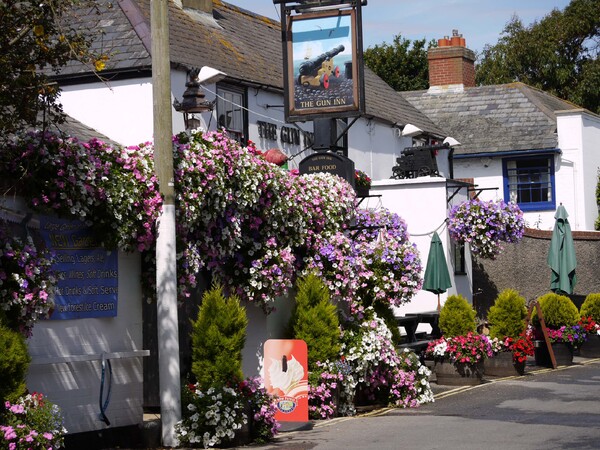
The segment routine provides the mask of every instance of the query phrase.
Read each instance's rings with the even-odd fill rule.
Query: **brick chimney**
[[[429,49],[428,54],[430,91],[462,90],[466,87],[475,87],[475,53],[466,47],[465,39],[458,32],[458,30],[453,30],[452,38],[446,37],[438,40],[438,47]]]

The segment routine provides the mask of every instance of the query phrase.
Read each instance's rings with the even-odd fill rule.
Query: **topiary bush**
[[[11,329],[0,323],[0,355],[0,398],[3,406],[5,401],[14,401],[26,392],[25,378],[31,361],[25,339],[20,333]],[[4,407],[0,405],[0,410]]]
[[[563,295],[552,293],[548,293],[538,298],[538,302],[540,306],[546,326],[550,328],[557,329],[563,326],[571,326],[576,325],[580,318],[579,311],[571,299]],[[539,324],[539,319],[536,310],[534,309],[533,319],[535,324]]]
[[[580,308],[580,317],[586,317],[591,316],[594,321],[600,322],[600,293],[590,293],[586,298],[582,304]]]
[[[490,307],[487,317],[490,327],[490,336],[493,338],[503,339],[509,337],[515,339],[522,333],[525,328],[525,319],[527,315],[526,300],[516,290],[510,289],[506,289],[499,294],[495,301],[494,305]]]
[[[340,344],[340,332],[336,306],[331,303],[328,289],[319,277],[312,273],[297,281],[298,292],[295,307],[290,320],[293,338],[304,340],[308,348],[308,363],[309,371],[320,371],[317,362],[335,361],[339,358]]]
[[[440,312],[439,322],[439,326],[445,337],[451,337],[465,335],[469,332],[475,332],[477,327],[476,316],[476,312],[464,297],[460,295],[450,295],[446,301]]]
[[[240,304],[239,298],[235,295],[225,298],[221,285],[215,285],[204,294],[202,300],[197,319],[192,322],[192,372],[199,386],[203,389],[243,379],[242,364],[242,351],[245,343],[248,320],[244,309]]]

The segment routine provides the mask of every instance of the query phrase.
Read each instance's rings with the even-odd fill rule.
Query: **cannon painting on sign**
[[[305,120],[310,116],[336,115],[336,117],[351,116],[359,113],[361,104],[360,73],[357,56],[356,17],[354,10],[348,10],[291,16],[288,22],[286,81],[287,95],[286,99],[288,120]]]

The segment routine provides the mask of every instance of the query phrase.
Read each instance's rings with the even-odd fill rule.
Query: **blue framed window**
[[[540,156],[509,159],[503,159],[504,195],[505,202],[511,201],[516,202],[523,211],[546,210],[552,210],[556,208],[555,193],[554,159],[553,155],[540,155]]]

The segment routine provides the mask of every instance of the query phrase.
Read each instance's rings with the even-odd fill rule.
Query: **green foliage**
[[[0,323],[0,347],[2,350],[0,353],[0,399],[3,405],[6,400],[12,402],[25,393],[26,389],[25,383],[25,379],[30,363],[30,358],[24,337],[18,332],[10,329],[4,325]]]
[[[317,362],[335,361],[339,358],[340,344],[340,334],[337,308],[330,302],[329,291],[320,278],[313,274],[310,274],[298,280],[298,291],[295,308],[290,319],[292,333],[294,338],[304,340],[308,349],[308,361],[309,371],[318,371]]]
[[[439,322],[439,326],[445,337],[450,337],[466,335],[469,332],[475,332],[477,327],[476,316],[476,312],[464,297],[460,295],[450,295],[446,301],[440,312]]]
[[[526,302],[524,297],[520,296],[517,291],[510,289],[506,289],[499,294],[495,301],[494,305],[490,308],[487,318],[490,324],[490,336],[493,338],[503,339],[509,337],[516,339],[522,333],[525,328],[525,319],[527,315]]]
[[[411,41],[398,34],[393,39],[393,44],[384,43],[364,50],[364,63],[396,91],[422,90],[429,88],[427,51],[425,39]],[[429,41],[428,48],[435,46],[435,41]]]
[[[579,311],[571,299],[565,296],[554,293],[548,293],[538,298],[538,302],[540,306],[546,326],[550,328],[557,329],[563,326],[572,326],[576,325],[580,318]],[[532,316],[534,323],[538,324],[539,320],[535,308]]]
[[[59,89],[57,84],[52,82],[47,74],[49,69],[57,71],[70,61],[77,60],[88,65],[91,70],[101,70],[108,56],[92,51],[90,30],[79,30],[73,17],[78,7],[82,6],[87,14],[102,2],[87,0],[46,0],[42,2],[13,1],[0,2],[0,93],[0,140],[28,126],[33,126],[41,123],[41,111],[46,112],[46,119],[55,122],[62,122],[62,110],[58,103]]]
[[[586,298],[581,306],[580,311],[580,317],[586,317],[591,316],[594,321],[600,323],[600,293],[590,293]]]
[[[505,83],[520,81],[582,106],[596,113],[600,112],[600,62],[598,58],[600,31],[600,0],[572,0],[568,6],[562,11],[555,9],[539,21],[525,27],[517,15],[507,24],[498,42],[494,45],[486,45],[480,57],[476,75],[476,83],[486,85]]]
[[[246,337],[247,318],[246,313],[237,296],[225,297],[221,286],[215,285],[204,294],[198,315],[197,320],[192,322],[192,372],[201,388],[205,389],[211,386],[220,385],[243,378],[242,367],[242,352]]]

